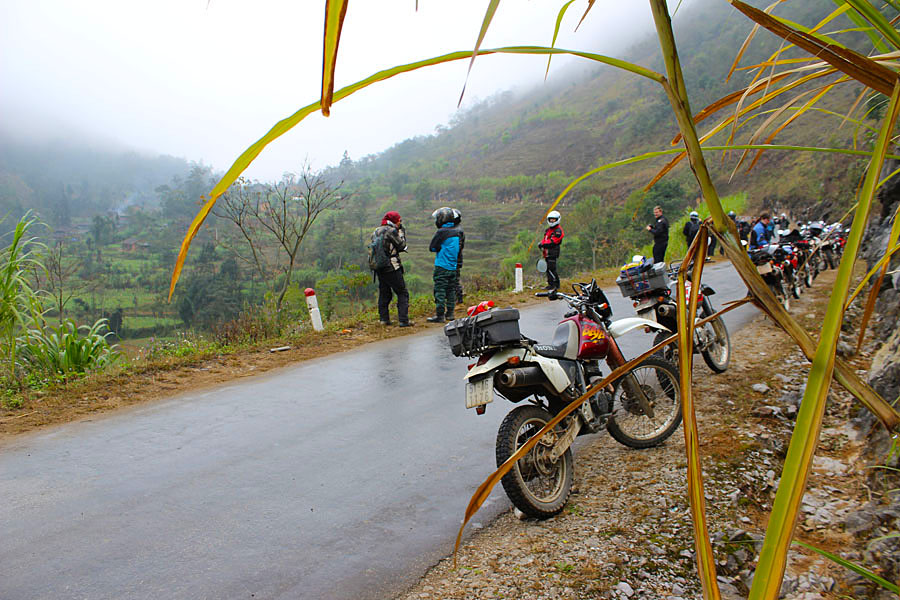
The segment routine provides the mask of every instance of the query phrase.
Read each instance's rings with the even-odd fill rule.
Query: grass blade
[[[322,114],[327,117],[330,113],[330,108],[333,101],[334,79],[338,49],[343,22],[347,11],[348,0],[327,0],[325,7],[323,50],[322,91],[320,102]]]
[[[889,261],[885,261],[882,267],[879,275],[871,289],[869,295],[861,322],[859,326],[860,330],[856,348],[857,354],[860,350],[865,338],[865,333],[879,293],[889,265]],[[889,249],[896,245],[900,236],[900,206],[899,204],[896,212],[889,236],[887,247]]]
[[[707,227],[704,223],[700,228],[683,261],[677,277],[677,305],[676,312],[677,326],[679,370],[687,468],[688,497],[690,503],[698,571],[705,599],[719,599],[720,593],[716,578],[715,558],[713,554],[708,531],[699,448],[699,437],[692,395],[692,377],[693,341],[698,296],[708,241]],[[693,261],[693,266],[691,291],[689,301],[685,304],[687,271]]]
[[[891,257],[900,250],[900,244],[897,244],[888,250],[886,254],[876,263],[863,279],[851,295],[846,303],[845,308],[849,306],[856,297],[862,290],[871,277],[880,269],[884,266],[888,264]]]
[[[788,450],[749,598],[753,600],[774,600],[778,598],[793,532],[799,514],[800,506],[819,436],[827,396],[835,366],[835,353],[844,312],[844,303],[849,289],[853,266],[860,247],[882,165],[900,106],[900,86],[895,83],[888,114],[885,119],[868,169],[859,204],[825,317],[806,388]]]
[[[568,8],[576,0],[568,0],[561,8],[558,14],[550,47],[555,47],[556,42],[561,25],[562,20]],[[548,78],[552,55],[548,57],[548,59],[545,74],[545,81]]]
[[[458,107],[461,105],[465,91],[467,82],[480,48],[494,15],[499,5],[500,0],[490,0],[483,21],[481,28],[478,35],[474,49],[472,53],[467,72],[466,79],[463,86],[458,103]]]
[[[595,0],[588,0],[588,5],[586,9],[581,18],[576,26],[576,31],[584,21],[590,11],[594,7]]]
[[[862,29],[869,38],[874,48],[881,52],[889,52],[888,47],[884,42],[884,38],[873,32],[871,27],[865,27],[866,21],[856,10],[845,10],[847,18]],[[846,3],[842,0],[833,0],[836,5],[843,9],[851,9],[850,3]]]
[[[841,0],[845,3],[850,5],[897,49],[900,49],[900,35],[886,18],[873,6],[865,0]]]
[[[799,540],[794,540],[793,543],[815,552],[844,567],[858,574],[872,582],[892,592],[900,594],[900,587],[888,581],[864,567],[825,550]]]
[[[803,49],[867,86],[888,96],[892,93],[897,74],[886,67],[849,49],[830,42],[817,35],[800,31],[785,24],[784,22],[738,0],[728,0],[732,5],[751,19],[777,35]]]

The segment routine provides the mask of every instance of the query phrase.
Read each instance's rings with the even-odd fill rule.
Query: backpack
[[[385,228],[379,227],[373,232],[371,240],[368,246],[368,260],[369,268],[373,271],[377,271],[386,269],[392,266],[389,254],[387,248],[387,241],[385,238]]]

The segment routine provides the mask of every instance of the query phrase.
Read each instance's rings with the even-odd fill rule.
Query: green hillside
[[[597,166],[650,151],[667,148],[677,130],[665,94],[653,82],[610,68],[596,68],[587,78],[555,82],[551,72],[550,83],[517,97],[510,92],[498,95],[456,116],[449,127],[437,134],[406,140],[382,153],[336,168],[334,172],[382,201],[395,193],[399,205],[415,210],[468,201],[484,203],[504,214],[511,212],[502,203],[548,203],[573,178]],[[732,155],[723,162],[712,156],[710,162],[722,194],[747,193],[751,207],[807,207],[825,197],[850,197],[861,169],[854,158],[771,151],[766,154],[751,173],[740,173],[728,181],[738,155]],[[673,23],[694,112],[749,82],[749,73],[741,70],[726,83],[725,78],[737,51],[752,26],[723,2],[705,1],[682,9]],[[564,208],[590,195],[600,195],[608,205],[621,205],[633,191],[641,189],[667,160],[659,159],[596,176],[576,188],[564,201]],[[776,139],[804,145],[851,144],[852,127],[838,128],[839,118],[817,116],[796,121]],[[779,8],[779,14],[797,22],[814,23],[833,8],[830,4],[799,0]],[[626,59],[662,72],[656,38],[640,42],[624,54]],[[780,46],[780,40],[764,31],[759,33],[740,64],[749,65],[762,61]],[[683,164],[668,177],[681,184],[691,201],[697,196],[691,175]],[[848,106],[859,89],[848,87],[834,91],[829,101],[834,106]],[[737,134],[736,141],[744,143],[757,122]],[[535,220],[522,220],[519,227],[533,227]],[[849,27],[849,23],[835,24],[834,29]]]

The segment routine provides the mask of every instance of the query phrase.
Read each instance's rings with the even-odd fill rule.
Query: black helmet
[[[453,210],[448,207],[441,207],[433,212],[432,216],[435,220],[435,227],[440,228],[445,224],[453,221],[454,215]]]

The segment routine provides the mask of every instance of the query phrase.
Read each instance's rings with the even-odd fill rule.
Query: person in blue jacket
[[[454,214],[452,208],[442,207],[433,213],[437,230],[430,243],[430,250],[436,253],[433,273],[434,289],[434,297],[436,306],[435,315],[426,319],[430,322],[440,322],[453,320],[456,301],[456,286],[461,248],[461,232],[454,222]]]
[[[769,228],[770,221],[770,217],[768,213],[763,213],[758,221],[753,227],[750,234],[749,247],[752,250],[758,249],[767,246],[770,242],[771,236]]]

